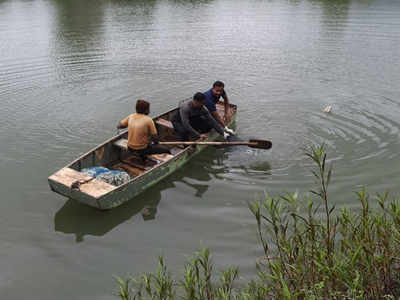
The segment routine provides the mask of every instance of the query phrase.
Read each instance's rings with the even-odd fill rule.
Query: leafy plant
[[[315,169],[311,171],[316,181],[316,187],[302,197],[296,193],[287,193],[278,197],[272,197],[266,193],[264,199],[250,202],[249,207],[256,220],[258,236],[264,252],[264,259],[257,264],[258,279],[237,286],[238,268],[228,268],[222,272],[219,281],[213,279],[213,267],[209,249],[203,249],[186,262],[182,281],[173,280],[165,265],[162,257],[159,258],[159,267],[155,274],[150,273],[134,278],[123,279],[116,277],[119,287],[118,295],[122,300],[151,299],[226,300],[247,299],[398,299],[400,294],[400,203],[397,199],[389,200],[389,193],[379,194],[374,197],[378,208],[371,210],[370,197],[365,188],[355,194],[362,210],[356,212],[343,208],[339,211],[330,203],[328,189],[332,174],[332,166],[328,166],[325,145],[312,147],[306,152],[306,156],[314,163]]]

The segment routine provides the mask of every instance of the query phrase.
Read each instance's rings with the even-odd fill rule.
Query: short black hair
[[[204,94],[200,92],[198,92],[194,94],[193,99],[194,100],[198,102],[201,102],[205,101],[206,98]]]
[[[221,81],[216,81],[215,83],[214,81],[213,88],[217,87],[221,87],[224,88],[224,83]]]
[[[150,105],[149,102],[145,101],[146,100],[138,99],[136,103],[136,112],[141,114],[145,114],[148,113]]]

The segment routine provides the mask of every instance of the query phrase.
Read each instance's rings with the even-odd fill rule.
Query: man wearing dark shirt
[[[195,139],[207,139],[207,134],[211,129],[215,129],[219,134],[224,136],[225,140],[229,136],[211,115],[209,111],[204,107],[206,99],[203,93],[198,92],[194,95],[193,100],[181,102],[179,106],[179,109],[172,118],[172,123],[179,139],[184,141],[188,140],[192,137]]]
[[[231,121],[231,113],[229,107],[229,101],[226,93],[224,89],[224,83],[220,81],[215,81],[212,88],[204,93],[206,100],[206,104],[205,104],[207,108],[215,119],[225,131],[231,134],[234,134],[233,130],[232,130],[225,126]],[[216,104],[219,100],[221,96],[224,100],[224,119],[220,116],[216,108]],[[224,121],[225,118],[225,123]]]

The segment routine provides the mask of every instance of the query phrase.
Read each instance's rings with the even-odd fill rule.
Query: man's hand
[[[159,144],[159,139],[157,135],[153,135],[151,138],[151,139],[154,145],[155,144]]]
[[[207,134],[200,134],[200,139],[203,140],[207,138]]]
[[[223,134],[225,140],[229,140],[228,139],[230,135],[229,133],[225,132]]]
[[[225,132],[231,135],[235,135],[235,132],[231,129],[226,126],[225,125],[224,130]]]

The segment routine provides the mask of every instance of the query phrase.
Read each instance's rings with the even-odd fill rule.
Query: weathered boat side
[[[123,154],[122,150],[116,147],[116,141],[127,138],[127,131],[113,137],[81,156],[48,178],[50,188],[54,191],[65,196],[76,200],[87,205],[103,210],[114,208],[126,202],[174,172],[181,167],[193,157],[207,147],[206,145],[189,146],[176,152],[173,157],[161,162],[133,178],[124,184],[116,187],[92,178],[90,182],[83,185],[82,189],[72,189],[71,187],[73,180],[79,180],[84,181],[91,177],[83,175],[80,171],[85,168],[96,166],[107,166],[112,165],[121,160]],[[177,109],[173,109],[152,119],[157,123],[157,119],[170,120],[172,113]],[[160,135],[166,135],[174,130],[157,125]],[[208,135],[207,141],[213,141],[219,136],[213,129]],[[235,112],[232,117],[232,122],[234,122],[236,115],[236,105],[231,105]]]

